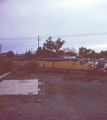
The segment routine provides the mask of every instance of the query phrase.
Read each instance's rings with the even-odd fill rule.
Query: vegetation
[[[96,54],[94,50],[83,48],[85,47],[81,47],[80,49],[79,47],[79,53],[82,57],[89,58],[93,58],[95,55]]]
[[[14,53],[11,51],[9,51],[5,54],[7,54],[7,58],[12,59],[10,58],[14,57]]]
[[[36,57],[39,58],[57,58],[58,56],[56,52],[54,52],[47,50],[44,46],[43,48],[39,47],[36,52]]]
[[[4,60],[6,61],[2,61],[2,67],[1,65],[2,73],[9,72],[12,70],[14,66],[12,61],[10,60]]]
[[[67,47],[63,48],[64,53],[70,52],[73,53],[77,53],[77,51],[74,47],[68,48],[70,47]]]
[[[51,51],[56,52],[60,49],[65,42],[63,39],[61,42],[61,38],[59,38],[55,41],[56,42],[52,41],[52,37],[49,37],[43,45],[46,49]]]
[[[26,57],[24,58],[31,59],[32,59],[32,55],[31,51],[27,51],[29,52],[25,52],[24,56]]]
[[[86,47],[83,47],[79,48],[79,53],[82,57],[89,58],[101,58],[105,56],[107,56],[107,50],[105,51],[102,50],[100,53],[96,53],[94,50],[85,48]]]
[[[39,47],[35,53],[33,53],[29,50],[30,51],[23,53],[25,54],[19,54],[19,56],[17,52],[16,56],[12,51],[8,51],[7,53],[2,53],[1,55],[2,59],[6,60],[15,59],[26,59],[33,60],[39,58],[56,58],[60,57],[64,55],[71,56],[76,56],[77,51],[74,47],[68,48],[70,47],[66,47],[61,50],[59,49],[64,45],[65,41],[63,39],[62,41],[60,37],[55,40],[57,41],[53,41],[51,35],[46,41],[45,43],[44,41],[43,47]],[[87,49],[86,47],[80,47],[79,50],[79,55],[81,55],[77,57],[88,58],[97,58],[97,59],[107,56],[107,50],[105,51],[102,50],[100,53],[96,53],[95,51],[91,49]]]
[[[29,61],[25,66],[25,72],[29,74],[37,72],[39,65],[37,61],[33,60],[31,61]]]

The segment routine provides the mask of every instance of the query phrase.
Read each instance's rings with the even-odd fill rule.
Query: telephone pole
[[[1,43],[0,45],[0,57],[1,55]]]
[[[1,43],[0,45],[0,74],[2,74],[2,64],[1,61],[2,63],[1,56]]]
[[[38,37],[38,49],[39,47],[39,42],[40,38],[39,40],[39,34]]]

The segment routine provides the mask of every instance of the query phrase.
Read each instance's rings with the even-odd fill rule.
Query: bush
[[[14,65],[12,61],[10,60],[4,60],[6,61],[2,61],[2,73],[9,72],[13,70]]]
[[[29,74],[37,72],[39,65],[37,61],[35,60],[31,61],[30,61],[26,64],[25,65],[25,72]]]
[[[11,73],[11,75],[13,75],[17,74],[18,70],[14,69],[13,69]]]
[[[56,53],[51,52],[49,53],[44,55],[40,58],[58,58],[58,55]]]

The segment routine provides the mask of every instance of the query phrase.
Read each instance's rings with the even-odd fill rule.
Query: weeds
[[[10,60],[6,60],[2,62],[2,71],[3,73],[7,72],[11,72],[9,71],[13,70],[13,68],[14,66],[12,61]]]
[[[76,87],[69,85],[59,84],[58,87],[60,90],[70,90]]]
[[[34,60],[35,61],[30,61],[26,64],[25,65],[25,71],[28,75],[29,74],[37,72],[39,66],[38,62]]]
[[[4,103],[0,103],[0,107],[7,106],[7,104],[3,102]]]
[[[18,70],[16,70],[14,69],[11,73],[11,75],[13,75],[17,74]]]

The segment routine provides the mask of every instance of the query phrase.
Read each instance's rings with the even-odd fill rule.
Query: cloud
[[[101,44],[99,45],[88,46],[89,48],[96,49],[96,48],[99,49],[99,48],[102,49],[100,48],[107,49],[107,44]]]
[[[94,50],[97,52],[101,52],[102,50],[105,51],[107,50],[107,46],[106,42],[102,41],[102,42],[101,44],[101,40],[99,45],[99,42],[95,42],[97,43],[93,45],[87,45],[86,48]]]
[[[50,36],[59,35],[65,35],[80,34],[89,33],[106,32],[107,30],[107,18],[106,13],[107,9],[106,7],[107,3],[106,0],[66,0],[22,0],[4,0],[6,1],[0,0],[0,17],[1,15],[0,24],[0,38],[10,38],[31,37],[37,37],[38,35],[43,36],[48,36],[44,38],[47,39],[49,35]],[[91,37],[83,38],[79,37],[75,39],[73,38],[64,38],[66,41],[66,46],[73,45],[77,47],[80,46],[89,46],[93,45],[100,44],[101,39],[106,40],[106,39],[105,35],[104,37]],[[20,52],[22,48],[25,49],[32,43],[30,47],[37,48],[37,43],[34,47],[33,44],[32,39],[28,41],[23,41],[23,42],[20,41],[20,45],[15,43],[15,40],[14,42],[6,41],[5,44],[1,41],[1,45],[2,44],[8,48],[13,49],[16,51],[15,49],[17,48],[17,51],[19,47]],[[41,47],[43,44],[44,40],[41,40]],[[86,42],[86,39],[90,41],[90,43]],[[92,41],[97,40],[97,43]],[[22,46],[21,43],[23,44]]]

